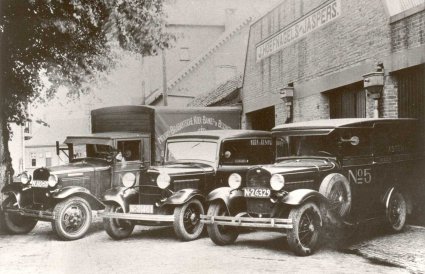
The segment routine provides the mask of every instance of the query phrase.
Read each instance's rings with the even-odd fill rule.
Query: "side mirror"
[[[354,146],[358,145],[360,142],[360,140],[358,136],[353,136],[349,139],[345,139],[341,138],[341,142],[347,142]]]

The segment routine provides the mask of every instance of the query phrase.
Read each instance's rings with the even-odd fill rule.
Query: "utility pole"
[[[162,49],[162,62],[163,80],[163,102],[164,106],[167,106],[168,104],[167,99],[167,83],[166,66],[166,56],[165,49]]]

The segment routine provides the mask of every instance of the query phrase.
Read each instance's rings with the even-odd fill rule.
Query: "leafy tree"
[[[10,137],[10,122],[22,124],[27,117],[26,104],[40,97],[41,93],[52,96],[60,85],[68,86],[71,94],[76,96],[90,91],[90,84],[101,73],[110,70],[116,62],[114,49],[119,48],[138,54],[153,55],[160,49],[168,47],[172,36],[164,31],[162,0],[4,0],[0,0],[0,162],[0,188],[6,183],[13,173],[8,145]],[[50,84],[46,85],[45,76],[49,79]]]

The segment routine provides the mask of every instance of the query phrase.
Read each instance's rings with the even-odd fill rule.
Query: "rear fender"
[[[164,201],[158,203],[159,208],[160,207],[166,205],[181,205],[192,199],[196,197],[198,199],[203,203],[205,203],[205,197],[201,192],[200,190],[196,189],[183,189],[174,193]]]
[[[318,203],[327,203],[327,199],[321,194],[317,191],[309,189],[299,189],[292,191],[282,198],[281,202],[288,205],[293,206],[298,206],[303,204],[308,201],[312,201]]]
[[[391,197],[395,192],[399,192],[403,194],[404,198],[406,199],[407,207],[407,213],[410,214],[412,213],[413,207],[412,200],[410,196],[407,192],[403,191],[398,187],[397,186],[393,186],[389,188],[388,188],[382,200],[382,203],[385,207],[386,211],[388,211],[389,203]]]
[[[128,213],[129,211],[129,205],[133,203],[137,203],[138,193],[134,188],[117,187],[107,190],[105,193],[103,199],[104,204],[111,204],[116,203],[120,205],[124,212],[124,213]]]
[[[243,194],[242,190],[236,190],[232,189],[229,187],[222,187],[214,190],[208,194],[207,198],[207,202],[210,203],[216,201],[222,201],[226,207],[227,209],[232,215],[242,211],[245,211],[246,207],[246,205]]]
[[[92,195],[88,189],[82,187],[74,186],[68,186],[60,189],[56,192],[53,193],[51,197],[54,199],[59,200],[63,200],[67,198],[77,196],[75,197],[80,197],[86,200],[90,205],[93,210],[99,210],[104,209],[105,205],[98,199],[93,195]]]

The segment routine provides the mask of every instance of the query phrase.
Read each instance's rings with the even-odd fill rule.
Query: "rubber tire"
[[[10,214],[6,212],[4,212],[4,226],[6,231],[11,234],[26,234],[33,230],[36,225],[38,221],[38,220],[33,218],[21,216],[14,214]],[[5,199],[4,204],[8,204],[14,202],[12,201],[16,201],[16,199],[11,197],[9,197]]]
[[[322,219],[319,207],[314,203],[308,202],[300,206],[290,210],[289,217],[292,221],[293,228],[287,232],[287,238],[288,244],[291,250],[296,254],[300,256],[307,256],[312,254],[318,248],[320,241],[321,232],[322,224]],[[317,222],[318,222],[317,233],[314,234],[308,246],[302,244],[299,238],[299,227],[301,218],[306,211],[311,209],[316,214]]]
[[[387,208],[386,213],[387,221],[389,229],[394,232],[399,232],[403,230],[406,222],[407,216],[407,203],[405,198],[402,193],[398,191],[394,191],[391,195],[389,199],[390,199],[388,204],[390,208]],[[401,201],[402,207],[405,209],[402,209],[403,211],[401,223],[397,225],[393,223],[390,217],[391,212],[390,211],[391,204],[395,198],[397,198]]]
[[[134,222],[131,222],[131,226],[124,228],[117,223],[117,219],[107,218],[103,218],[103,225],[105,230],[110,237],[116,240],[118,240],[126,238],[130,236],[133,231],[135,226]],[[105,212],[109,213],[114,212],[123,212],[122,207],[117,204],[107,204],[105,208]]]
[[[348,179],[344,175],[337,173],[333,173],[326,176],[323,180],[321,184],[319,189],[319,193],[320,193],[330,201],[335,193],[333,193],[335,185],[340,184],[344,189],[346,193],[346,201],[344,205],[336,212],[337,216],[342,218],[347,216],[350,212],[352,201],[352,195],[350,185]]]
[[[239,236],[239,232],[236,228],[232,227],[226,227],[227,233],[222,233],[220,230],[219,225],[215,224],[208,224],[207,227],[208,234],[211,240],[216,244],[220,246],[228,245],[234,243]],[[223,202],[219,201],[220,202],[213,202],[209,207],[207,214],[209,216],[229,216],[228,211]]]
[[[90,227],[92,219],[92,211],[89,203],[85,199],[78,197],[71,197],[57,204],[54,208],[54,213],[55,219],[52,225],[54,228],[53,230],[60,239],[69,241],[72,240],[76,240],[84,237]],[[81,229],[76,233],[70,233],[66,232],[62,225],[61,219],[65,211],[68,207],[73,204],[77,204],[81,205],[84,210],[87,217]]]
[[[199,223],[195,226],[197,226],[194,232],[192,233],[189,232],[185,230],[183,218],[184,220],[184,215],[186,210],[189,206],[193,205],[197,206],[200,211],[200,214],[204,214],[204,208],[202,204],[199,200],[195,199],[193,199],[182,205],[175,208],[174,211],[174,220],[173,227],[176,234],[178,238],[184,241],[190,241],[199,238],[204,228],[204,224],[199,222],[201,220],[198,220]]]

